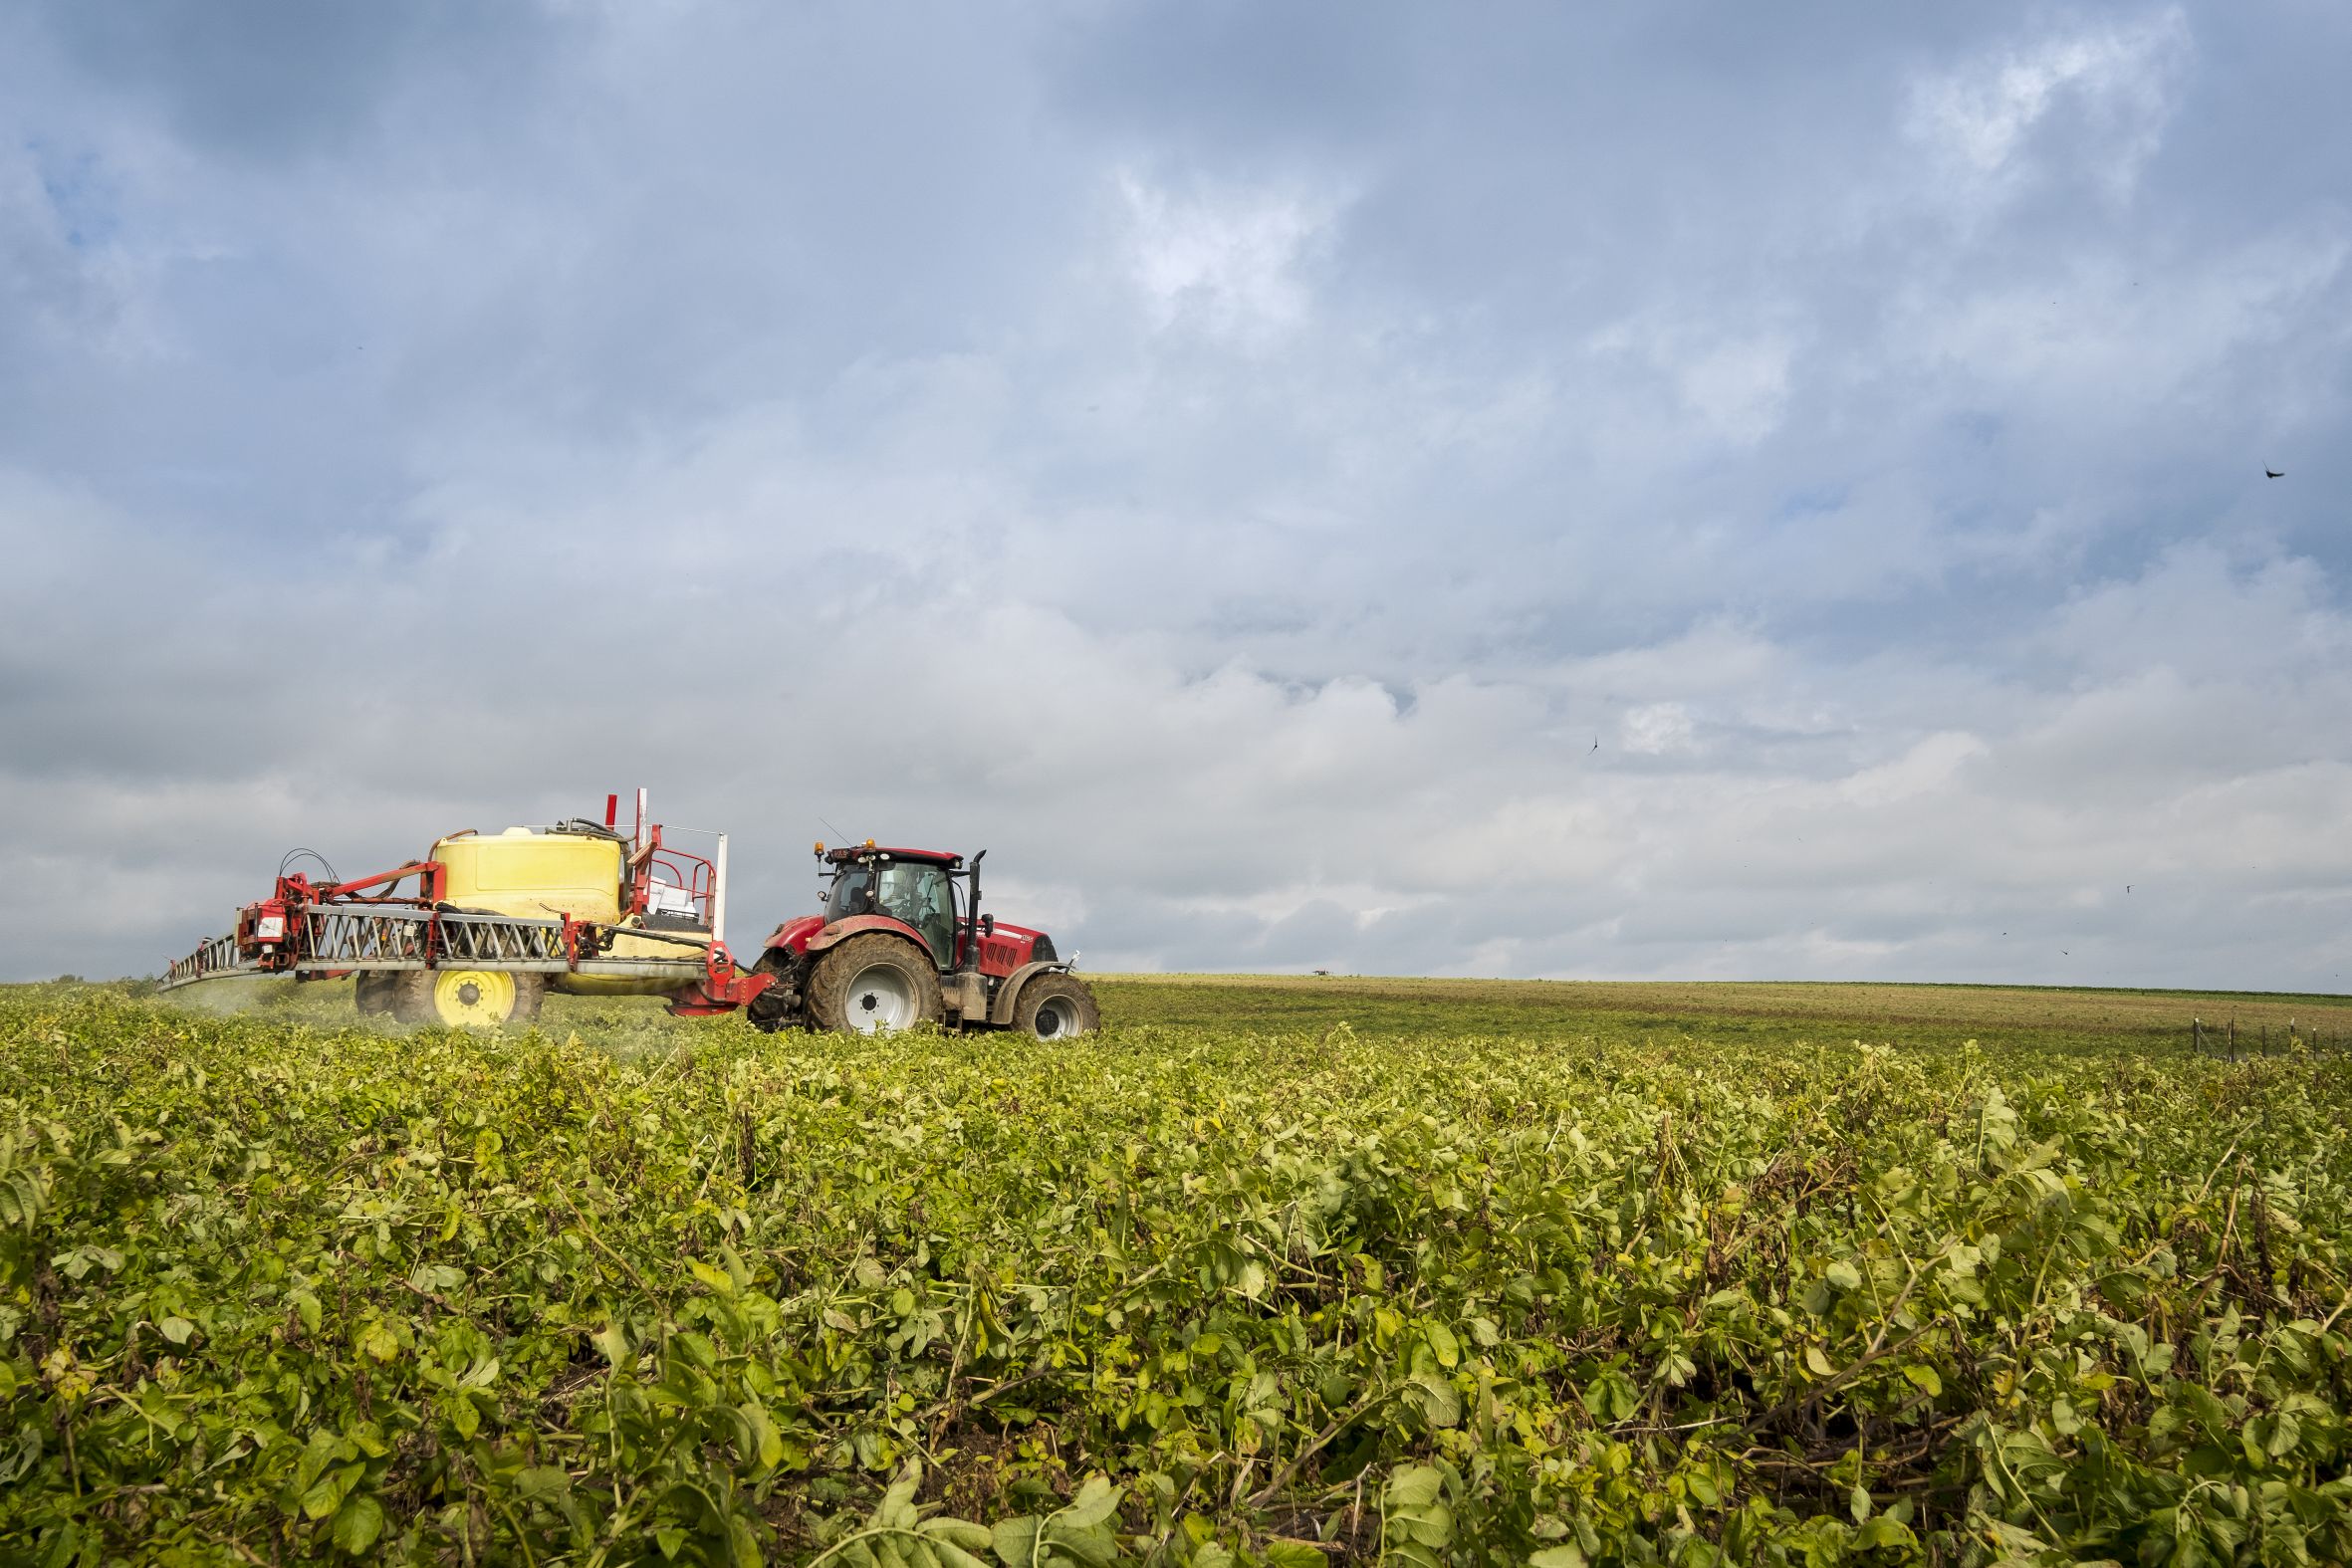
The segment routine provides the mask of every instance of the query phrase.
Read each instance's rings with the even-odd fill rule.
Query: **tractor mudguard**
[[[814,915],[795,917],[782,922],[763,944],[763,951],[783,950],[795,954],[805,951],[809,943],[823,927],[823,917]]]
[[[1020,990],[1032,976],[1041,972],[1066,972],[1070,966],[1066,961],[1033,961],[1015,970],[998,988],[990,1011],[990,1023],[1007,1027],[1012,1023]]]
[[[812,955],[820,953],[852,937],[873,931],[887,931],[905,937],[928,957],[931,951],[928,944],[917,930],[907,923],[887,915],[870,914],[849,917],[824,927],[810,937],[799,950]]]

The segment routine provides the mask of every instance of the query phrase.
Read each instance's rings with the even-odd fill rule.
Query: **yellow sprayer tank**
[[[627,848],[620,838],[588,832],[554,831],[517,826],[492,835],[467,832],[444,837],[434,844],[429,858],[447,868],[442,899],[457,909],[550,920],[565,915],[601,925],[639,925],[641,916],[620,921]],[[551,989],[574,994],[659,994],[675,989],[677,981],[569,975],[551,977]],[[621,937],[610,948],[611,957],[675,959],[692,955],[676,943]],[[664,934],[708,944],[709,931],[666,930]]]

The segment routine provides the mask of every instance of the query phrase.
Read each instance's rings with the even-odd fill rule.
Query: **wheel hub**
[[[912,987],[900,970],[887,965],[873,965],[855,975],[847,990],[847,1010],[849,1025],[858,1032],[871,1033],[908,1027],[916,1017],[916,1001]]]
[[[433,978],[430,995],[432,1020],[453,1027],[495,1028],[507,1022],[516,1010],[518,989],[514,975],[495,971],[442,971]]]

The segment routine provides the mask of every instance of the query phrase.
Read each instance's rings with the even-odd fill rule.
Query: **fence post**
[[[2193,1050],[2202,1055],[2202,1040],[2201,1021],[2193,1014]]]
[[[2233,1016],[2228,1022],[2228,1054],[2231,1061],[2235,1062],[2238,1058],[2234,1035],[2234,1020]]]

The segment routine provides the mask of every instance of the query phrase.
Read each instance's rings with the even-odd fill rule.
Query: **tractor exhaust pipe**
[[[964,961],[961,967],[965,972],[975,972],[979,969],[982,932],[980,910],[981,887],[980,878],[981,863],[988,851],[983,849],[972,856],[969,866],[968,916],[970,935],[965,944]]]

